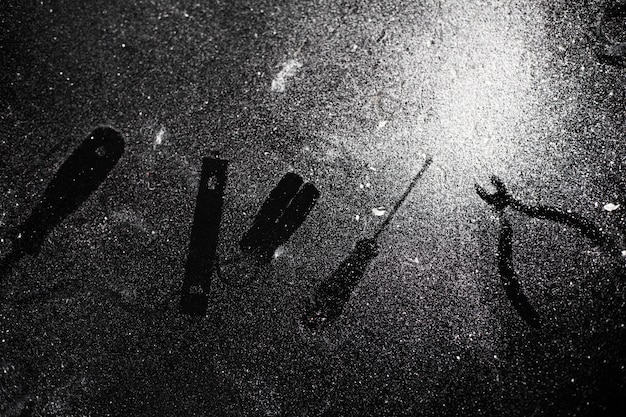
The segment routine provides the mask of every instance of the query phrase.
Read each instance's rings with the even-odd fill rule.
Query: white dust
[[[286,88],[286,83],[287,79],[294,77],[297,73],[298,70],[302,67],[302,63],[294,59],[291,59],[282,64],[282,68],[280,72],[275,76],[271,83],[271,91],[276,92],[284,92]]]

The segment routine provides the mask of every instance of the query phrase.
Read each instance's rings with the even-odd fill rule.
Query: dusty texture
[[[498,219],[474,190],[475,181],[487,187],[490,175],[498,175],[519,200],[573,211],[598,225],[625,250],[624,68],[599,62],[594,28],[605,1],[243,1],[43,1],[9,1],[0,13],[0,193],[0,255],[10,250],[6,235],[25,218],[64,159],[97,125],[110,125],[124,136],[126,153],[91,198],[50,234],[39,257],[24,257],[0,282],[0,415],[194,415],[239,416],[394,415],[621,415],[625,405],[624,259],[594,245],[573,228],[511,212],[513,264],[528,297],[542,319],[542,329],[533,331],[519,318],[504,294],[497,268]],[[237,255],[239,241],[266,195],[287,171],[295,171],[318,188],[322,196],[304,224],[250,287],[234,291],[215,279],[206,319],[191,319],[177,313],[201,158],[214,149],[230,162],[219,252],[223,258]],[[385,217],[374,214],[391,207],[429,154],[434,162],[379,242],[381,249],[335,325],[313,334],[297,323],[312,289],[341,263],[358,239],[368,236]],[[612,38],[626,35],[611,26]]]

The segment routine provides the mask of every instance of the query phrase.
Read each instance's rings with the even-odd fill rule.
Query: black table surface
[[[124,138],[125,152],[95,192],[47,235],[39,254],[24,256],[0,277],[0,416],[156,415],[209,416],[622,415],[626,402],[626,350],[624,266],[626,219],[624,67],[598,57],[608,41],[626,41],[623,21],[606,18],[605,1],[366,0],[98,1],[7,1],[0,10],[0,257],[11,251],[10,232],[28,217],[64,161],[99,125],[113,128]],[[320,198],[302,225],[247,287],[235,288],[213,279],[205,318],[180,314],[179,304],[202,160],[212,154],[229,161],[218,252],[222,259],[237,257],[240,240],[269,192],[286,173],[295,171],[319,190]],[[357,241],[372,235],[429,155],[434,160],[378,241],[379,249],[335,323],[316,331],[301,327],[307,297],[345,260]],[[535,329],[522,320],[507,297],[498,268],[501,215],[476,194],[475,183],[494,193],[490,176],[497,175],[515,198],[530,206],[544,205],[582,217],[612,239],[612,249],[598,245],[571,225],[505,208],[511,234],[511,266],[542,324]],[[245,264],[227,269],[233,280],[246,274]]]

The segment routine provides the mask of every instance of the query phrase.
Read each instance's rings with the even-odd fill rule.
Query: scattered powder
[[[619,204],[608,203],[603,206],[603,208],[604,210],[610,212],[617,210],[620,206]]]
[[[157,146],[163,145],[162,144],[164,139],[167,132],[165,128],[166,127],[161,127],[159,131],[157,133],[154,140],[153,145],[153,150],[156,150]]]
[[[506,14],[496,6],[459,2],[445,12],[445,17],[432,17],[438,23],[403,37],[403,52],[396,55],[386,63],[384,76],[376,88],[402,105],[402,110],[391,119],[375,120],[374,129],[355,129],[353,124],[346,123],[345,131],[320,132],[323,137],[334,136],[353,158],[375,166],[384,166],[385,175],[391,183],[402,184],[419,170],[424,152],[432,156],[437,167],[428,174],[441,185],[437,194],[449,200],[438,204],[442,207],[458,207],[475,202],[474,183],[496,175],[506,178],[516,174],[553,165],[546,139],[562,129],[562,114],[546,111],[546,103],[552,103],[554,91],[548,86],[537,87],[547,75],[541,71],[547,66],[543,48],[546,34],[540,29],[543,16],[537,9],[519,4],[519,9]],[[385,82],[385,78],[392,75],[396,83]]]
[[[385,207],[380,206],[382,207],[378,207],[372,208],[372,214],[375,216],[380,217],[386,215],[387,212],[385,208]]]
[[[286,87],[285,84],[287,79],[295,76],[297,72],[302,66],[300,62],[294,59],[292,59],[282,64],[283,66],[281,70],[272,81],[271,86],[271,91],[276,92],[284,92]]]

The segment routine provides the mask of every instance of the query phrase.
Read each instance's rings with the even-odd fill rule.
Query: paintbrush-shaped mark
[[[40,251],[46,237],[56,226],[77,209],[99,186],[106,178],[117,163],[124,151],[124,141],[121,135],[112,128],[100,127],[94,130],[73,152],[65,161],[57,171],[47,187],[38,203],[32,211],[29,217],[21,224],[10,238],[13,244],[12,251],[0,262],[0,272],[5,272],[24,255],[37,255]]]

